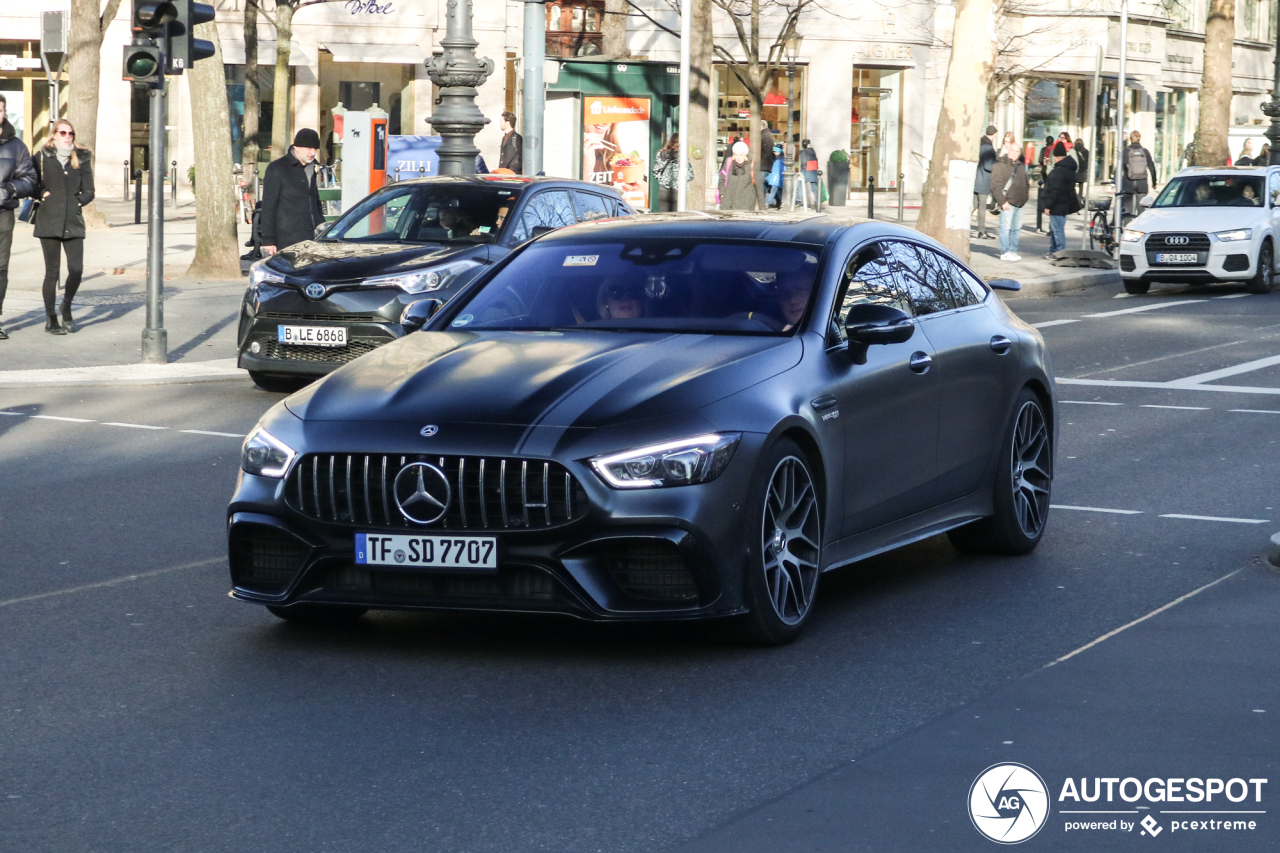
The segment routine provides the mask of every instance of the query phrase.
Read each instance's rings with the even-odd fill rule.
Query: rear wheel
[[[367,608],[316,604],[296,604],[285,607],[267,606],[268,610],[277,617],[288,622],[323,627],[333,627],[352,624],[359,619],[367,612]]]
[[[1259,254],[1257,270],[1254,278],[1249,281],[1247,289],[1250,293],[1265,294],[1270,292],[1274,284],[1274,251],[1271,242],[1264,242]]]
[[[1124,286],[1125,292],[1132,295],[1143,295],[1149,292],[1150,282],[1136,279],[1124,279]]]
[[[1004,437],[994,485],[992,516],[949,532],[948,536],[957,549],[966,553],[1026,554],[1035,548],[1043,534],[1049,509],[1053,465],[1052,454],[1052,438],[1045,412],[1037,396],[1028,388],[1024,388],[1018,398],[1014,415]]]

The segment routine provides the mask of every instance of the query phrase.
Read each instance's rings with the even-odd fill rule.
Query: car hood
[[[416,423],[474,423],[562,427],[599,427],[690,410],[725,397],[786,370],[799,362],[804,346],[798,338],[686,334],[644,334],[601,331],[562,332],[419,332],[382,347],[287,399],[288,410],[306,421],[406,421]]]
[[[1172,208],[1148,209],[1128,225],[1129,229],[1147,232],[1160,231],[1188,231],[1215,232],[1253,226],[1267,217],[1268,211],[1264,208],[1226,207],[1205,207],[1187,208]]]
[[[463,258],[487,256],[487,246],[472,243],[460,244],[427,243],[423,244],[330,242],[306,241],[274,255],[265,266],[288,277],[316,281],[348,281],[398,273]]]

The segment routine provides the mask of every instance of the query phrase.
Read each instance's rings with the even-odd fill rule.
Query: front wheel
[[[1270,292],[1274,284],[1274,251],[1271,242],[1265,242],[1259,252],[1257,270],[1254,278],[1250,280],[1247,286],[1248,292],[1256,294],[1265,294]]]
[[[1044,532],[1049,509],[1053,464],[1053,445],[1047,417],[1038,397],[1028,388],[1024,388],[1018,397],[1013,416],[1003,438],[994,485],[992,516],[949,532],[948,536],[955,547],[964,553],[992,553],[1018,555],[1029,553],[1037,546]]]
[[[1124,288],[1126,293],[1132,295],[1143,295],[1149,292],[1150,282],[1134,279],[1124,279]]]

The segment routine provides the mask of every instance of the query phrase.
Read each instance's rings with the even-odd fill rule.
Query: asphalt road
[[[0,851],[266,850],[283,851],[647,851],[734,838],[787,794],[852,763],[897,749],[913,735],[1014,688],[1046,696],[1063,687],[1049,677],[1023,678],[1091,641],[1240,568],[1264,591],[1280,580],[1261,566],[1267,539],[1280,525],[1274,446],[1280,438],[1280,364],[1230,371],[1280,354],[1280,295],[1236,297],[1240,290],[1172,288],[1121,300],[1110,290],[1010,303],[1027,321],[1045,325],[1063,402],[1055,506],[1044,542],[1029,558],[962,558],[940,537],[826,576],[808,633],[790,647],[767,651],[710,645],[690,628],[585,625],[569,620],[374,613],[350,631],[323,632],[280,623],[261,608],[228,600],[223,525],[238,463],[239,437],[275,399],[243,381],[145,387],[0,389],[0,524],[9,545],[0,579]],[[1259,614],[1222,606],[1213,615],[1226,629],[1259,630]],[[1239,665],[1214,690],[1244,689],[1275,673]],[[1072,660],[1088,664],[1090,654],[1147,656],[1150,647],[1118,645],[1127,631]],[[1113,736],[1116,728],[1101,716],[1072,737]],[[889,833],[873,849],[924,850]],[[973,745],[972,776],[985,768],[986,748]],[[950,828],[971,844],[972,826]]]

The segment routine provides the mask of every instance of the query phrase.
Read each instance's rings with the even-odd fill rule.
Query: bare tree
[[[247,0],[244,13],[245,73],[244,94],[243,145],[242,160],[246,177],[251,181],[255,181],[257,175],[260,89],[258,62],[258,35],[257,31],[258,11],[258,0]]]
[[[289,65],[291,50],[292,20],[297,0],[277,0],[276,19],[277,50],[275,63],[271,144],[273,159],[282,156],[288,150],[290,106]]]
[[[996,29],[1001,0],[957,0],[951,51],[936,134],[918,222],[919,230],[937,240],[967,262],[969,258],[969,219],[976,154],[986,121],[986,100],[988,84],[995,67],[997,46]]]
[[[601,26],[602,32],[602,55],[611,59],[622,59],[630,57],[626,37],[627,16],[629,4],[627,0],[605,0],[605,7],[603,19]]]
[[[1202,83],[1199,95],[1199,116],[1195,134],[1191,165],[1204,166],[1222,166],[1229,160],[1228,133],[1233,88],[1232,83],[1232,51],[1235,34],[1235,0],[1209,0],[1205,34]]]
[[[710,25],[713,0],[692,0],[693,21],[709,22],[703,26],[691,26],[692,40],[690,47],[690,95],[688,125],[689,139],[680,140],[693,166],[694,179],[689,186],[687,197],[687,208],[693,210],[702,210],[706,205],[708,177],[716,172],[707,165],[715,160],[714,148],[710,151],[705,150],[705,142],[712,137],[712,109],[713,97],[711,71],[714,56],[713,33]]]
[[[69,92],[68,117],[76,127],[78,144],[96,151],[96,136],[101,68],[100,57],[105,31],[118,12],[121,0],[106,0],[105,6],[98,0],[80,0],[71,4],[70,39],[68,60]],[[106,218],[91,205],[82,211],[86,224],[92,228],[106,228]]]
[[[207,23],[196,26],[196,36],[211,41],[215,49],[214,55],[193,64],[189,72],[192,115],[200,119],[193,123],[194,156],[196,167],[196,252],[187,277],[221,280],[238,280],[241,276],[236,225],[237,202],[228,179],[232,172],[231,121],[221,46],[216,24]]]

